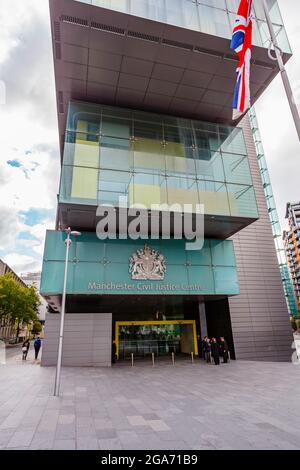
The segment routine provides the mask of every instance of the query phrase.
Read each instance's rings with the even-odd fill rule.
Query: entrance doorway
[[[191,352],[198,356],[197,333],[195,320],[154,320],[152,321],[117,321],[115,324],[115,337],[117,358],[122,359],[129,358],[133,353],[135,357],[144,357],[153,353],[157,356],[164,356],[169,355],[173,352],[176,354],[191,354]]]

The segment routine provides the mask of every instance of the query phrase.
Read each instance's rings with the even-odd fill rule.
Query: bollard
[[[231,359],[230,356],[230,352],[228,349],[228,361],[229,363]]]
[[[172,363],[174,367],[175,365],[175,356],[173,351],[172,353]]]
[[[131,367],[135,366],[134,365],[134,355],[135,354],[131,353]]]
[[[155,364],[155,356],[153,352],[152,353],[152,365],[154,368]]]
[[[194,354],[195,353],[191,352],[191,361],[193,365],[194,363]]]

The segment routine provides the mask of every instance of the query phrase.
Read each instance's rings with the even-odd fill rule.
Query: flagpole
[[[282,52],[278,44],[277,38],[274,30],[266,0],[262,0],[264,10],[270,34],[271,40],[273,44],[275,50],[276,58],[272,57],[271,52],[269,52],[270,59],[277,60],[283,83],[295,125],[298,134],[299,142],[300,140],[300,119],[298,110],[293,93],[290,83],[283,61],[282,56]]]

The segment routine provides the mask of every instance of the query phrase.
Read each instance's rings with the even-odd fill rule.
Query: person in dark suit
[[[117,350],[116,346],[116,342],[115,339],[112,343],[112,360],[111,358],[113,365],[116,361]]]
[[[217,343],[216,338],[212,338],[211,341],[211,354],[214,360],[215,365],[219,365],[220,363],[219,346]]]
[[[229,350],[228,345],[224,337],[220,337],[220,341],[219,345],[220,353],[221,357],[223,357],[223,362],[225,365],[228,361],[229,355]]]

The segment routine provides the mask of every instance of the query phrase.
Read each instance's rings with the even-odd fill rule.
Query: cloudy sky
[[[18,272],[40,269],[46,228],[54,228],[56,204],[59,180],[59,156],[52,55],[48,6],[48,0],[0,0],[0,141],[1,145],[0,162],[0,257]],[[285,225],[284,213],[287,200],[300,200],[299,177],[300,148],[290,115],[280,78],[277,77],[256,106],[257,113],[281,223]],[[278,0],[294,54],[287,67],[290,78],[294,88],[298,104],[300,104],[300,2],[296,0]],[[3,94],[4,83],[6,87],[6,105]]]

